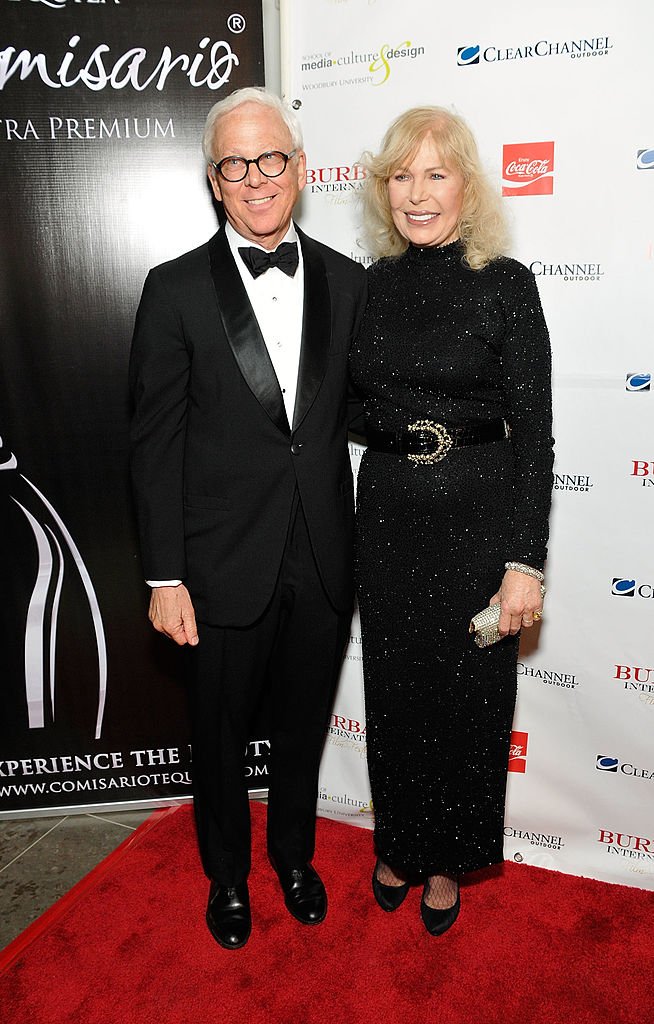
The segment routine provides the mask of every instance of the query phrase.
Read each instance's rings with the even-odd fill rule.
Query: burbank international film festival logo
[[[650,148],[646,149],[641,149],[637,151],[636,168],[640,170],[647,170],[654,169],[654,148]]]
[[[632,460],[631,465],[630,476],[637,479],[642,487],[650,487],[654,485],[654,461]]]
[[[364,166],[356,163],[351,165],[344,165],[314,168],[307,168],[307,186],[312,194],[319,193],[353,193],[358,192],[363,188],[366,172]]]
[[[554,153],[554,141],[514,144],[505,144],[503,148],[503,169],[502,196],[553,195]]]
[[[613,679],[621,682],[625,691],[637,693],[641,702],[654,708],[654,668],[650,667],[619,664],[615,664],[615,672]]]
[[[509,771],[524,774],[526,771],[527,749],[528,743],[528,733],[519,731],[512,731],[511,735],[508,768]]]
[[[606,851],[609,855],[616,855],[631,859],[650,861],[654,861],[654,839],[606,829],[599,829],[597,842],[605,845]]]

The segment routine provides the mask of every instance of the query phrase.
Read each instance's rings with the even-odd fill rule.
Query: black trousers
[[[314,850],[319,761],[351,616],[337,613],[327,598],[317,570],[301,505],[296,497],[276,590],[263,616],[246,628],[221,628],[198,623],[199,643],[194,652],[196,667],[192,702],[194,795],[197,832],[204,870],[208,877],[225,886],[238,885],[246,879],[251,866],[249,801],[245,773],[245,754],[251,721],[267,682],[271,688],[270,758],[267,838],[268,852],[280,870],[311,860]]]

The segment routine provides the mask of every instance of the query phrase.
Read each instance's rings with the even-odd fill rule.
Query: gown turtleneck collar
[[[410,242],[406,251],[408,257],[412,262],[423,263],[435,261],[446,262],[456,261],[460,260],[464,253],[464,246],[462,241],[459,239],[452,242],[439,246],[417,246]]]

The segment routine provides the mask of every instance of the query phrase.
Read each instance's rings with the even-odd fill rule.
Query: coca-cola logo
[[[508,771],[522,773],[526,772],[527,749],[528,743],[528,733],[514,730],[511,734],[509,753]]]
[[[548,160],[534,160],[530,161],[524,160],[522,161],[511,161],[506,169],[506,174],[533,178],[534,176],[547,173],[550,168]]]
[[[554,151],[554,142],[538,142],[534,143],[507,144],[504,146],[502,196],[527,195],[551,195],[553,191]]]

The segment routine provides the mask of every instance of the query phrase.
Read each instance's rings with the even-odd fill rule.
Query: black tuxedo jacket
[[[138,309],[130,365],[130,385],[134,408],[131,464],[145,579],[183,579],[191,594],[199,621],[220,626],[244,626],[254,621],[265,608],[273,592],[283,552],[295,488],[299,491],[317,564],[328,596],[337,610],[346,611],[352,599],[353,486],[347,448],[347,354],[365,308],[366,276],[361,266],[298,231],[303,253],[305,280],[303,330],[294,422],[289,426],[278,381],[223,229],[206,244],[149,272]]]

